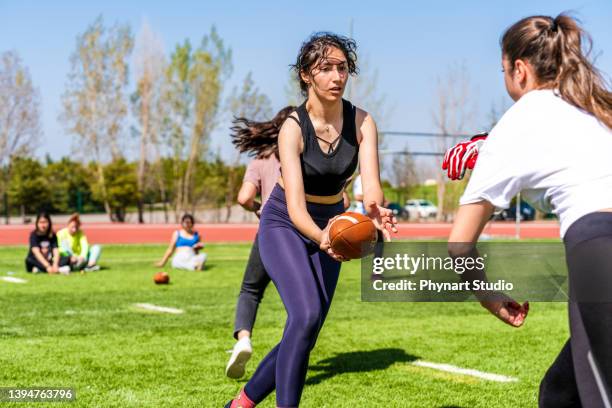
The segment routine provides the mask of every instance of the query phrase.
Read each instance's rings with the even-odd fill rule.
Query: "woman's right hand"
[[[319,246],[322,251],[326,253],[336,261],[343,262],[349,260],[338,254],[336,254],[331,247],[331,243],[329,237],[329,231],[331,226],[334,221],[338,216],[335,216],[329,220],[327,225],[321,232],[319,242],[320,242]]]
[[[527,301],[521,305],[513,299],[502,293],[496,291],[496,293],[480,301],[481,305],[485,308],[492,314],[505,323],[514,327],[519,327],[524,323],[529,311],[529,302]]]
[[[155,266],[160,268],[163,267],[164,267],[165,263],[166,262],[160,261],[159,261],[155,263]]]

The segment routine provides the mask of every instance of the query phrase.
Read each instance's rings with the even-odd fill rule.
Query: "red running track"
[[[179,226],[168,224],[101,224],[85,224],[84,229],[90,242],[104,244],[162,243],[169,242],[171,234]],[[198,224],[197,228],[202,235],[204,242],[249,242],[253,240],[257,230],[258,224]],[[446,223],[407,223],[398,225],[399,232],[394,237],[402,239],[416,238],[421,239],[443,239],[448,238],[452,224]],[[559,225],[555,222],[527,222],[521,224],[520,238],[559,238]],[[33,229],[32,225],[0,225],[0,245],[27,245],[29,232]],[[491,237],[515,237],[515,223],[494,222],[487,225],[483,233]]]

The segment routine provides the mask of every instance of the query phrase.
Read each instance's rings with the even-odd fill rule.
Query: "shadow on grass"
[[[419,357],[408,354],[402,349],[394,348],[386,348],[366,351],[359,351],[337,354],[334,356],[317,362],[316,364],[309,366],[309,370],[321,372],[307,379],[306,384],[311,385],[318,384],[328,379],[340,374],[349,373],[366,372],[385,369],[395,363],[410,362],[417,360]]]

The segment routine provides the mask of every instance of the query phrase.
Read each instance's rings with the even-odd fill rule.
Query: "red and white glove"
[[[479,150],[488,136],[487,131],[474,136],[468,141],[461,142],[450,148],[446,151],[442,165],[442,170],[447,170],[448,177],[452,180],[460,180],[464,177],[466,169],[473,169],[476,163]]]

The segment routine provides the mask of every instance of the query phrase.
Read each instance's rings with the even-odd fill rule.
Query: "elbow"
[[[244,194],[239,194],[237,200],[238,204],[242,206],[242,207],[246,209],[250,209],[252,206],[254,199],[254,198],[248,195]]]

